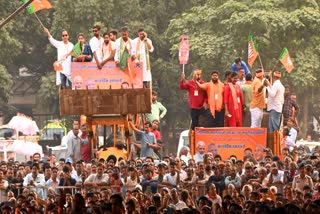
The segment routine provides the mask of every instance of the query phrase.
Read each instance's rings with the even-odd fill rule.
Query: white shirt
[[[71,52],[74,46],[73,44],[69,42],[66,44],[62,41],[58,41],[56,40],[52,37],[50,37],[49,40],[52,45],[57,49],[57,59],[58,61],[62,59]],[[72,79],[71,62],[71,55],[70,55],[62,62],[62,66],[63,70],[61,72],[62,73],[70,80]],[[61,84],[60,76],[60,72],[57,72],[56,73],[56,84],[59,85]]]
[[[277,175],[273,175],[272,173],[273,179],[273,183],[278,182],[279,182],[279,181],[283,183],[284,179],[284,172],[280,170],[278,170],[278,174]],[[268,181],[269,179],[271,175],[271,174],[270,172],[267,176]]]
[[[204,157],[204,154],[196,153],[194,157],[195,163],[196,163],[200,162],[204,160],[203,155]]]
[[[246,82],[245,77],[243,80],[239,80],[235,83],[238,84],[241,88],[241,86],[245,85]]]
[[[289,131],[289,137],[293,140],[291,141],[296,142],[297,134],[297,132],[295,128],[291,128]]]
[[[270,111],[270,110],[274,110],[279,113],[283,112],[282,111],[283,106],[284,102],[284,93],[285,89],[283,85],[280,80],[276,80],[273,84],[272,87],[267,86],[268,94],[268,106],[267,110]]]
[[[128,188],[126,189],[131,191],[140,183],[136,182],[138,181],[138,177],[137,177],[133,180],[132,181],[131,176],[128,176],[127,178],[127,182],[125,183],[123,178],[123,181],[124,187]]]
[[[115,61],[121,62],[120,61],[121,45],[121,41],[123,42],[122,45],[126,47],[129,52],[130,56],[131,55],[132,47],[132,41],[129,37],[125,43],[122,39],[122,37],[119,38],[115,41],[116,49],[114,60]]]
[[[102,48],[102,60],[105,60],[109,58],[112,52],[112,51],[116,50],[116,46],[115,42],[111,41],[110,40],[107,46],[105,43],[103,43]]]
[[[89,42],[90,47],[92,51],[92,53],[96,52],[96,55],[100,63],[102,60],[102,46],[104,42],[104,40],[101,36],[99,40],[97,37],[92,37]],[[95,62],[95,58],[93,56],[92,62]]]
[[[147,62],[146,54],[147,46],[146,42],[151,46],[149,50],[149,53],[152,53],[154,50],[154,46],[153,48],[152,41],[148,38],[147,37],[147,42],[142,41],[141,42],[140,38],[138,37],[133,40],[133,42],[132,55],[136,56],[136,60],[139,62],[142,62],[143,66],[143,81],[151,81],[151,68],[148,69]],[[139,47],[137,47],[139,41],[140,39],[140,41]],[[150,56],[149,58],[149,64],[150,62]]]
[[[174,173],[176,174],[172,176],[171,173],[166,173],[168,174],[165,174],[163,178],[163,182],[167,182],[173,185],[177,185],[177,173]]]
[[[28,173],[24,178],[23,186],[25,187],[29,185],[30,183],[30,181],[35,181],[32,183],[36,186],[34,187],[42,187],[46,185],[45,178],[43,174],[39,174],[38,172],[36,179],[35,180],[32,176],[32,173]],[[30,188],[30,191],[33,191],[37,193],[40,198],[44,199],[44,193],[42,188]]]
[[[109,178],[108,174],[102,174],[102,175],[99,179],[97,174],[91,174],[91,176],[90,174],[84,182],[84,184],[89,183],[87,182],[102,183],[107,183],[109,179]]]

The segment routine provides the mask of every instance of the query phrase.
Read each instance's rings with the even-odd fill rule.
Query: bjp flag
[[[293,70],[294,66],[292,60],[290,56],[287,48],[284,48],[281,54],[279,59],[284,66],[288,73],[289,73]]]
[[[32,14],[36,12],[44,9],[48,9],[52,8],[52,6],[48,0],[34,0],[27,8],[28,13],[31,14]],[[29,0],[23,0],[23,3],[25,3]]]
[[[254,62],[258,56],[259,54],[256,47],[252,33],[249,34],[248,45],[248,64],[251,68],[253,66]]]

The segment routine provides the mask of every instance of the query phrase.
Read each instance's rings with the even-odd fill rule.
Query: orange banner
[[[130,71],[128,75],[118,67],[116,66],[114,62],[109,62],[104,65],[102,69],[98,69],[98,68],[95,62],[72,62],[72,88],[77,90],[84,89],[106,89],[110,89],[131,88],[143,88],[142,73],[142,66],[137,65],[131,67],[135,71]],[[134,74],[136,75],[129,75]]]
[[[244,153],[245,148],[251,148],[255,156],[263,155],[263,148],[265,148],[267,143],[266,140],[266,128],[256,128],[234,127],[226,127],[222,128],[196,128],[195,131],[196,154],[197,152],[197,145],[202,141],[205,145],[205,152],[212,152],[215,156],[215,154],[219,154],[222,158],[223,161],[229,159],[230,155],[236,155],[238,159],[243,159]],[[258,156],[257,159],[261,159]]]

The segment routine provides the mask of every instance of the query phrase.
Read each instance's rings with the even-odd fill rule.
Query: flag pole
[[[37,15],[35,11],[34,14],[36,18],[39,22],[41,26],[45,29],[45,27],[42,22]]]
[[[261,54],[258,55],[261,66],[263,71],[264,71],[264,69],[260,55]]]
[[[0,23],[0,29],[5,25],[12,19],[16,16],[23,10],[33,2],[33,0],[29,0],[29,1],[22,5],[16,10],[11,14],[4,20]]]
[[[185,73],[185,64],[183,64],[183,69],[182,73]]]

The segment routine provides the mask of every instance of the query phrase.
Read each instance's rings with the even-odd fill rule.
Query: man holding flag
[[[51,44],[55,47],[56,47],[58,56],[58,61],[62,66],[62,70],[56,72],[56,83],[57,85],[61,85],[62,88],[64,88],[68,85],[69,88],[72,88],[72,77],[71,64],[72,58],[71,60],[71,55],[74,45],[70,42],[69,41],[69,35],[67,31],[63,31],[62,34],[62,41],[58,41],[53,38],[47,28],[44,29],[48,37]]]

